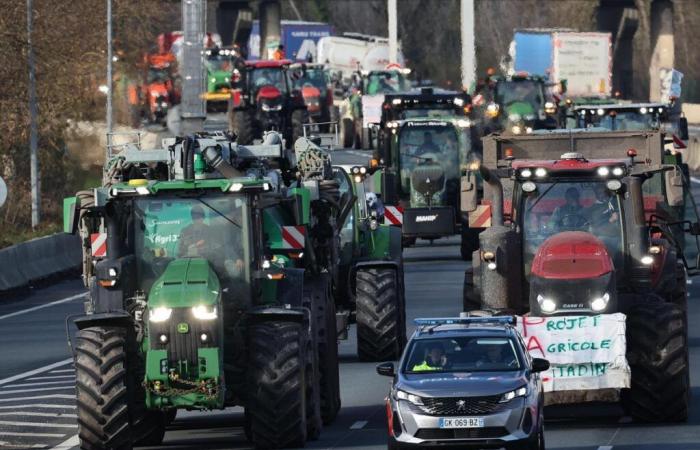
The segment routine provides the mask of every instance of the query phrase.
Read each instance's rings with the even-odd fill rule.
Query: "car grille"
[[[507,428],[502,427],[486,427],[482,428],[452,429],[419,429],[414,436],[419,439],[428,440],[453,439],[478,439],[497,438],[502,437],[508,434]]]
[[[498,395],[496,396],[472,397],[425,398],[423,398],[424,406],[419,407],[423,413],[436,416],[454,416],[473,415],[490,414],[496,411],[500,405],[499,401],[502,396]]]

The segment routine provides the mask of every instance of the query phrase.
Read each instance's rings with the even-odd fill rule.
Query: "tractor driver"
[[[586,211],[587,215],[590,219],[591,224],[595,227],[605,227],[618,221],[619,215],[613,203],[613,198],[609,193],[606,187],[602,184],[597,184],[594,189],[596,200]]]
[[[429,131],[425,131],[423,137],[423,142],[417,150],[416,153],[417,157],[427,153],[439,153],[439,148],[434,142],[432,133]]]
[[[431,343],[426,350],[425,359],[419,364],[415,364],[411,370],[414,372],[422,372],[443,370],[447,365],[447,358],[443,346],[439,343]]]
[[[210,226],[204,222],[205,217],[205,213],[202,207],[198,205],[194,205],[191,209],[191,213],[192,223],[183,229],[180,235],[178,247],[178,255],[188,257],[200,257],[207,251],[209,247],[208,243],[211,238]]]
[[[565,204],[556,208],[549,220],[548,228],[553,229],[566,229],[568,230],[577,229],[586,225],[587,223],[586,217],[581,214],[582,208],[580,201],[580,194],[578,189],[574,187],[569,187],[565,192]]]

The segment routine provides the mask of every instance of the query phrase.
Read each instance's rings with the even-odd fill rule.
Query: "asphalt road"
[[[68,279],[33,291],[27,295],[10,297],[0,300],[0,421],[0,450],[19,449],[77,449],[74,374],[64,329],[66,316],[81,312],[84,290],[78,279]],[[663,425],[636,424],[621,416],[618,407],[580,407],[547,411],[546,441],[549,449],[649,450],[656,449],[685,450],[700,449],[700,330],[692,325],[689,330],[693,404],[689,421],[683,424]],[[389,380],[375,374],[374,364],[357,362],[354,326],[348,340],[340,342],[342,395],[343,407],[335,423],[324,430],[319,440],[308,444],[307,448],[324,449],[386,449],[386,433],[383,400],[389,389]],[[457,239],[437,241],[431,246],[424,241],[404,252],[408,320],[423,316],[455,315],[460,311],[462,277],[467,264],[460,260]],[[168,430],[161,449],[193,450],[206,449],[249,449],[242,430],[242,413],[240,408],[208,413],[182,412]],[[700,278],[690,286],[689,324],[700,321]],[[333,154],[336,164],[356,164],[365,162],[368,152],[340,151]],[[700,197],[700,179],[693,184],[696,197]]]

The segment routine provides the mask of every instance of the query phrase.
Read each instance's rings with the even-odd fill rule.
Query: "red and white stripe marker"
[[[282,234],[283,248],[288,249],[303,250],[305,246],[305,226],[281,226]]]
[[[93,257],[106,257],[107,250],[107,246],[106,242],[107,238],[107,233],[94,233],[90,235],[91,243],[91,253]]]
[[[491,205],[478,205],[474,211],[469,213],[469,228],[485,228],[491,226]]]
[[[389,224],[394,225],[401,226],[403,222],[403,208],[396,206],[390,206],[385,206],[384,217]]]

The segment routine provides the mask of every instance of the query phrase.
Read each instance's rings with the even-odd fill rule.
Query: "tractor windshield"
[[[395,93],[405,91],[408,89],[408,84],[403,74],[397,71],[389,71],[385,72],[373,72],[368,75],[366,81],[366,94],[371,95]]]
[[[413,190],[412,173],[419,169],[433,167],[441,169],[445,185],[451,185],[453,180],[459,180],[460,156],[460,148],[458,135],[454,126],[447,122],[434,122],[435,125],[425,125],[421,124],[417,126],[410,122],[402,126],[399,137],[399,153],[401,184],[401,190],[405,193],[411,193],[412,199],[412,205],[414,200],[419,204],[423,203],[420,194]],[[447,186],[443,186],[441,190],[436,195],[441,196]],[[413,194],[417,194],[415,200]]]
[[[223,71],[230,72],[233,70],[232,61],[232,57],[228,55],[212,55],[207,58],[206,63],[206,67],[210,72]]]
[[[134,206],[134,238],[139,277],[138,284],[140,289],[148,292],[152,284],[165,270],[168,264],[174,259],[195,257],[207,259],[218,276],[222,287],[237,285],[248,279],[248,269],[250,257],[247,253],[248,228],[246,224],[247,210],[244,198],[240,196],[228,195],[193,198],[163,197],[136,199]],[[233,290],[244,290],[237,287]]]
[[[416,108],[412,108],[403,110],[399,115],[399,119],[407,119],[425,117],[433,118],[450,117],[455,116],[455,110],[453,106],[449,104],[449,107],[438,108],[434,107]]]
[[[251,71],[251,84],[256,91],[265,86],[273,86],[283,93],[283,94],[287,92],[284,72],[278,68],[258,68]]]
[[[152,67],[148,69],[147,81],[150,85],[150,83],[156,83],[160,82],[161,83],[170,80],[170,72],[168,69]]]
[[[544,103],[542,84],[533,80],[514,80],[512,81],[499,81],[496,86],[495,100],[499,104],[505,107],[518,103],[526,103],[538,107]]]
[[[576,181],[537,182],[535,191],[530,193],[523,192],[524,198],[521,216],[523,229],[526,276],[528,276],[532,260],[540,245],[549,237],[562,231],[583,231],[591,233],[604,243],[613,259],[616,268],[621,268],[623,261],[623,233],[621,217],[621,206],[619,196],[607,189],[604,181]]]
[[[324,92],[327,88],[330,81],[324,69],[320,68],[307,68],[305,71],[301,69],[296,70],[291,73],[290,77],[293,88],[300,89],[304,87],[315,87]]]
[[[619,111],[615,114],[609,114],[602,116],[595,116],[590,126],[600,127],[611,130],[634,131],[640,131],[658,129],[660,125],[659,118],[656,114],[647,113],[643,114],[638,111]]]

